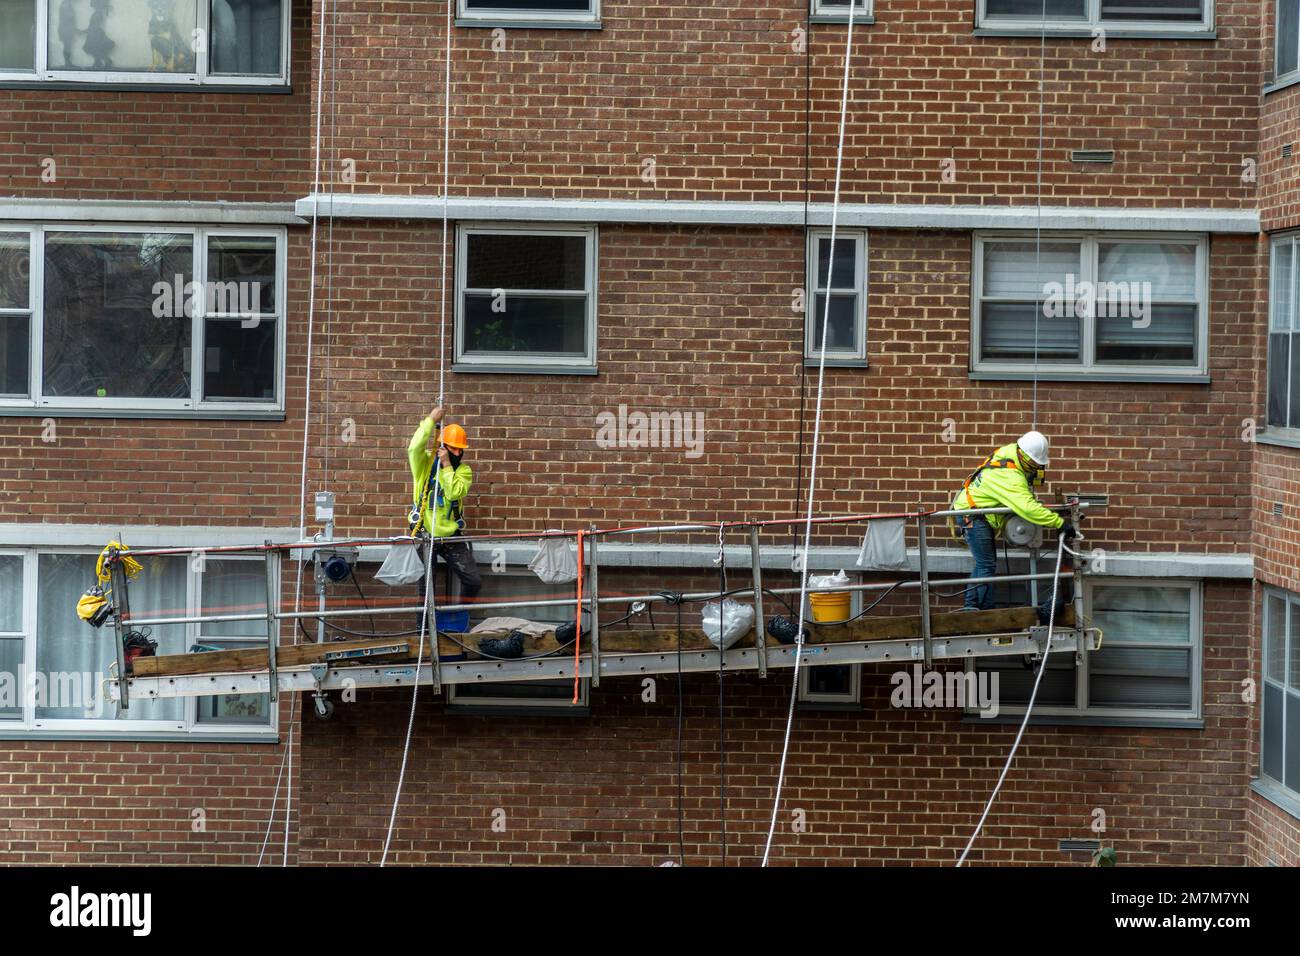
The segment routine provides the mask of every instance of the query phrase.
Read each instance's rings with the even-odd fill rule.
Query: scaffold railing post
[[[755,608],[755,646],[759,677],[764,679],[767,675],[767,667],[765,625],[763,606],[763,593],[759,536],[759,529],[757,525],[750,525],[751,569]]]
[[[429,641],[431,685],[432,691],[435,696],[442,694],[442,678],[440,666],[440,639],[437,624],[437,605],[435,593],[434,570],[438,561],[434,541],[431,536],[423,545],[428,549],[427,556],[428,563],[425,572],[424,619],[425,623],[424,634],[417,639]],[[419,681],[420,677],[418,668],[414,680]]]
[[[268,693],[271,702],[276,702],[278,698],[277,654],[279,637],[279,595],[275,561],[279,554],[268,547],[265,556],[266,603],[268,674]],[[272,543],[268,539],[267,546]]]
[[[125,637],[124,618],[129,618],[129,601],[125,571],[118,552],[115,548],[110,555],[110,582],[113,594],[115,655],[119,688],[117,711],[119,715],[123,712],[129,710],[129,683],[126,668],[124,641]]]
[[[918,504],[918,553],[921,609],[920,614],[924,656],[924,664],[927,669],[932,666],[932,648],[930,606],[926,516],[921,513],[922,509]]]
[[[591,661],[591,688],[600,686],[600,639],[598,565],[598,536],[592,535],[585,540],[586,548],[590,556],[589,574],[589,593],[591,625],[589,638]],[[596,529],[594,525],[590,529],[593,533]]]

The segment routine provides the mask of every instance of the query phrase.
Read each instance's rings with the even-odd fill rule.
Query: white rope
[[[423,651],[429,607],[429,597],[432,593],[432,569],[434,565],[433,540],[430,538],[425,566],[425,597],[419,631],[417,659],[410,710],[398,780],[396,786],[391,814],[380,863],[381,868],[385,866],[394,829],[399,804],[403,788],[419,693],[419,679],[423,661]],[[433,653],[438,654],[438,639],[435,619],[435,626],[432,632]]]
[[[280,792],[290,751],[286,748],[278,771],[275,789],[273,793],[271,812],[264,835],[256,866],[261,866],[268,846],[276,814]],[[291,705],[289,719],[290,726],[292,726],[297,702],[296,693],[291,699]]]
[[[1002,771],[974,831],[955,866],[959,867],[963,865],[974,843],[980,834],[983,826],[1006,778],[1024,734],[1031,716],[1043,675],[1046,671],[1051,650],[1060,574],[1063,555],[1065,549],[1064,536],[1058,538],[1058,551],[1052,584],[1050,613],[1044,651],[1023,719]]]
[[[808,501],[805,520],[803,549],[800,558],[800,592],[795,655],[788,713],[770,823],[761,866],[768,865],[784,783],[799,683],[808,574],[807,559],[810,549],[824,387],[825,362],[830,308],[832,294],[842,168],[846,129],[849,82],[850,78],[855,0],[850,0],[849,7],[832,209],[825,307],[822,319],[817,392],[814,421]],[[814,272],[814,284],[809,297],[815,302],[817,276]],[[820,256],[814,256],[815,268]]]
[[[448,241],[450,144],[452,35],[453,31],[452,10],[456,0],[447,0],[444,94],[444,126],[442,226],[441,253],[439,344],[439,372],[437,405],[443,405],[445,398],[445,364],[446,352],[445,343],[447,288],[447,249]]]

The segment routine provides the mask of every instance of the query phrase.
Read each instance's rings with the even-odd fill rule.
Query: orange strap
[[[577,553],[576,560],[577,564],[576,603],[577,607],[576,620],[574,660],[575,666],[573,704],[578,704],[580,696],[580,679],[579,675],[581,638],[581,617],[583,609],[584,531],[577,531]]]
[[[969,490],[970,486],[983,470],[988,467],[995,467],[1010,468],[1014,470],[1020,470],[1018,462],[1012,458],[997,458],[990,456],[965,480],[962,490],[966,497],[968,508],[973,510],[977,507]]]

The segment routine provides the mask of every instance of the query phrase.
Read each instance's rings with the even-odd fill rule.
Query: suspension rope
[[[850,0],[844,60],[844,69],[833,195],[825,306],[822,319],[817,390],[815,409],[807,508],[805,517],[803,549],[800,558],[800,596],[793,671],[788,713],[770,823],[761,865],[768,865],[784,783],[797,696],[804,636],[803,631],[807,589],[808,557],[810,551],[825,377],[825,364],[836,242],[851,68],[855,0]],[[819,266],[820,255],[812,260]]]
[[[1039,335],[1039,320],[1043,310],[1041,272],[1043,168],[1044,150],[1044,118],[1045,114],[1044,99],[1045,71],[1046,0],[1042,0],[1042,18],[1041,22],[1038,97],[1038,119],[1035,256],[1035,279],[1038,284],[1035,297],[1033,378],[1032,389],[1032,429],[1037,430],[1038,426]]]
[[[445,398],[446,320],[447,285],[447,261],[450,167],[450,138],[453,22],[452,17],[453,0],[446,0],[446,13],[445,30],[446,34],[444,86],[444,122],[442,208],[440,292],[438,405],[443,405]]]
[[[436,562],[432,539],[428,545],[424,571],[425,599],[420,618],[417,659],[412,690],[411,704],[398,778],[394,794],[392,809],[379,866],[383,868],[386,864],[392,837],[394,832],[397,813],[403,789],[419,694],[419,676],[423,663],[423,654],[427,624],[429,597],[432,593],[432,569]],[[439,651],[435,617],[435,623],[432,632],[432,654],[436,655]]]
[[[982,814],[956,865],[961,868],[975,842],[979,836],[992,807],[1004,783],[1030,720],[1043,675],[1047,670],[1048,661],[1051,651],[1060,575],[1065,545],[1064,534],[1058,537],[1058,549],[1050,597],[1051,601],[1045,646],[1039,668],[1020,727],[1009,752],[1001,773],[985,806]]]

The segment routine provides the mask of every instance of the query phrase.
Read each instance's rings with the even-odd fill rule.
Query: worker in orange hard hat
[[[408,456],[414,484],[414,503],[410,516],[412,536],[431,537],[432,560],[442,559],[457,577],[461,587],[460,600],[472,600],[481,590],[481,579],[469,542],[453,540],[462,535],[464,526],[463,507],[472,483],[472,469],[462,461],[469,444],[465,431],[459,424],[442,425],[445,410],[439,405],[420,424],[408,445]],[[420,596],[424,597],[424,581],[422,577]]]

